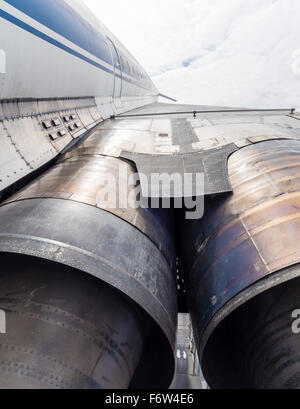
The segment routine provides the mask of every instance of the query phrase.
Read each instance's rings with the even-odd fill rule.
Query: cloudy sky
[[[179,103],[184,103],[267,108],[296,107],[300,108],[300,0],[114,0],[84,0],[89,7],[132,53],[149,73],[160,91],[178,99]]]

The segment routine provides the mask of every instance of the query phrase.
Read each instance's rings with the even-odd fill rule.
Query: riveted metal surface
[[[6,133],[15,149],[15,163],[12,162],[12,151],[10,147],[5,145],[1,151],[4,157],[0,159],[1,176],[0,191],[4,189],[9,189],[14,190],[14,185],[28,175],[37,170],[54,158],[67,147],[73,140],[83,135],[87,130],[80,121],[76,113],[77,108],[83,113],[83,117],[88,123],[88,129],[96,125],[101,119],[96,107],[94,98],[75,98],[58,100],[54,99],[36,100],[0,101],[0,108],[1,134]],[[65,123],[59,118],[67,114],[70,118],[70,123]],[[19,165],[20,157],[24,162],[24,166]],[[67,126],[71,126],[73,130],[69,130]],[[93,114],[93,118],[90,114],[90,108]],[[8,163],[10,167],[9,172],[7,168]]]
[[[80,270],[96,277],[119,290],[139,305],[147,314],[154,328],[151,337],[156,342],[150,343],[141,360],[135,382],[142,387],[168,387],[173,379],[174,369],[174,361],[173,350],[175,346],[177,309],[176,283],[174,273],[157,247],[142,233],[136,228],[112,214],[98,208],[73,201],[43,198],[19,201],[3,205],[0,209],[1,224],[0,229],[0,252],[27,255],[54,261]]]
[[[64,148],[68,146],[69,143],[73,140],[72,136],[68,133],[62,136],[59,134],[59,130],[55,131],[54,130],[55,135],[55,139],[53,141],[51,140],[52,145],[56,148],[58,152],[61,152]]]
[[[53,147],[57,152],[61,152],[73,139],[72,135],[67,131],[62,120],[60,118],[61,112],[54,112],[52,113],[40,115],[37,117],[42,129],[44,135],[47,140],[51,143]],[[44,122],[49,123],[50,127],[47,129],[45,129]],[[61,136],[59,133],[60,130],[65,131],[65,135]]]
[[[15,146],[12,141],[2,123],[0,123],[0,165],[1,163],[0,171],[0,192],[22,177],[28,174],[32,170],[30,166],[17,151]]]
[[[209,383],[215,388],[223,388],[280,389],[299,389],[299,377],[300,340],[299,335],[294,329],[296,325],[293,313],[299,310],[300,272],[300,263],[267,276],[238,295],[227,304],[220,313],[213,318],[214,329],[204,349],[202,364]]]
[[[25,160],[34,170],[51,160],[55,156],[57,155],[57,151],[53,147],[48,138],[45,137],[41,128],[36,118],[32,118],[22,118],[15,120],[4,121],[4,125],[12,139],[12,141],[15,145],[17,150],[20,151]]]
[[[223,197],[207,200],[205,217],[201,220],[185,225],[185,243],[189,244],[183,248],[188,285],[189,298],[200,358],[203,359],[203,351],[213,330],[234,308],[268,288],[295,277],[293,271],[289,274],[282,273],[282,279],[272,280],[272,273],[294,265],[300,262],[300,250],[299,246],[300,234],[300,141],[271,141],[249,146],[233,154],[229,160],[229,176],[234,194]],[[261,280],[270,277],[265,286],[251,287]],[[248,291],[247,296],[243,296],[243,291]]]
[[[229,192],[232,190],[228,179],[227,168],[228,157],[237,150],[236,146],[232,144],[212,150],[201,152],[178,155],[148,155],[126,152],[122,152],[121,156],[135,163],[139,173],[148,176],[141,181],[143,195],[146,197],[153,195],[155,197],[162,197],[163,192],[160,185],[151,184],[154,182],[150,175],[157,174],[165,174],[172,175],[177,174],[181,175],[181,182],[176,191],[171,189],[171,193],[170,197],[175,197],[175,192],[184,192],[184,175],[188,173],[193,175],[200,174],[204,174],[204,195]],[[193,196],[197,196],[195,186],[193,186]]]
[[[80,108],[82,109],[77,109],[76,112],[80,120],[87,129],[89,129],[93,126],[95,125],[95,121],[92,116],[88,108]]]

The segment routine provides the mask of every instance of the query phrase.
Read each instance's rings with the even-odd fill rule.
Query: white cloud
[[[110,1],[85,0],[85,2],[132,53],[152,76],[160,91],[176,98],[182,103],[253,107],[300,107],[300,52],[296,51],[300,48],[300,2],[292,0],[130,0],[126,2],[119,0]]]

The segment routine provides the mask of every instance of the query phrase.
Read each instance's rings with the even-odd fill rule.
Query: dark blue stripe
[[[113,71],[98,63],[81,54],[43,33],[27,24],[11,15],[5,12],[4,10],[0,9],[0,17],[1,17],[10,22],[25,30],[30,33],[44,40],[65,51],[73,55],[106,72],[114,76],[114,71]],[[123,77],[123,80],[128,82],[143,89],[147,89],[136,83],[130,80]],[[120,75],[116,74],[117,77],[121,79]]]
[[[46,41],[67,52],[93,65],[98,68],[107,72],[114,75],[113,71],[100,64],[79,53],[67,46],[54,39],[34,28],[20,20],[0,9],[0,17],[1,17],[23,29],[32,34]]]
[[[78,13],[62,0],[5,0],[5,2],[57,33],[93,55],[111,65],[113,65],[110,51],[104,36],[95,29],[82,17]]]
[[[40,23],[46,26],[97,57],[107,62],[112,65],[112,59],[106,43],[103,36],[95,30],[69,6],[63,0],[3,0]],[[114,71],[111,70],[96,62],[36,29],[4,11],[0,9],[0,16],[36,36],[75,56],[102,70],[114,75]],[[135,80],[128,79],[116,74],[117,77],[129,83],[146,90],[151,90],[143,86]],[[103,48],[103,41],[107,49]],[[92,37],[93,41],[89,42]],[[64,14],[64,18],[60,17]],[[45,7],[45,2],[48,5]],[[109,55],[108,58],[106,51]]]

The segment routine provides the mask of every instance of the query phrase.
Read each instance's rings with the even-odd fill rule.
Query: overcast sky
[[[113,0],[84,0],[89,7],[132,53],[149,73],[161,92],[176,98],[182,103],[251,107],[300,107],[300,0]]]

